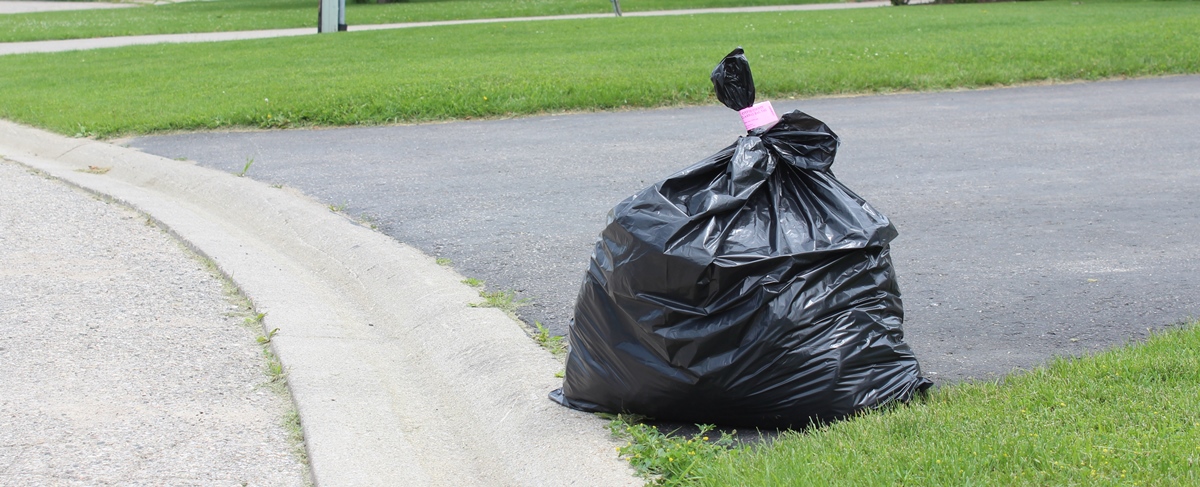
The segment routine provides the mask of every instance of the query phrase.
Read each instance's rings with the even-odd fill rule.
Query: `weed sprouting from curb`
[[[563,336],[555,336],[551,334],[550,330],[538,321],[531,327],[516,314],[516,310],[531,303],[530,299],[516,299],[516,291],[510,290],[494,291],[490,292],[484,290],[485,281],[475,278],[465,278],[460,282],[478,290],[478,295],[485,300],[481,303],[469,303],[470,307],[489,308],[496,308],[505,312],[511,319],[515,321],[543,348],[550,352],[554,357],[560,361],[564,359],[568,349]],[[564,371],[556,372],[555,377],[562,378],[564,375]]]
[[[250,311],[252,314],[248,316],[243,320],[243,324],[250,326],[261,326],[265,319],[266,313],[264,312],[255,312],[252,308]],[[248,305],[250,303],[245,303]]]
[[[561,358],[565,356],[567,352],[567,348],[565,343],[563,343],[564,336],[555,336],[551,334],[549,329],[539,322],[535,322],[535,333],[534,338],[537,343],[552,353],[557,358]]]
[[[243,325],[251,330],[261,333],[255,338],[256,342],[262,346],[262,353],[265,363],[265,370],[268,380],[265,386],[284,396],[288,393],[286,371],[282,364],[271,348],[272,340],[280,330],[278,327],[264,333],[264,324],[266,313],[257,311],[249,300],[245,299],[240,303],[249,308],[241,308],[250,314],[243,319]]]
[[[227,274],[221,271],[213,261],[188,249],[221,283],[226,296],[231,303],[231,310],[225,314],[231,318],[242,317],[241,325],[251,332],[258,334],[255,340],[261,347],[264,371],[267,381],[260,386],[272,391],[286,400],[286,408],[280,420],[280,425],[286,430],[293,455],[304,466],[305,486],[314,485],[311,475],[311,467],[300,417],[289,388],[286,369],[272,349],[272,341],[280,331],[278,327],[265,332],[264,325],[267,313],[258,311],[254,304]]]
[[[269,344],[274,336],[279,330],[279,328],[274,328],[269,332],[265,335],[257,338],[256,341],[261,344]]]
[[[264,371],[268,381],[261,386],[289,400],[280,424],[285,428],[292,453],[299,462],[305,466],[305,485],[314,485],[311,476],[311,467],[300,417],[290,393],[286,369],[272,348],[272,341],[279,332],[280,328],[274,328],[269,331],[264,331],[264,323],[267,312],[258,312],[252,303],[228,278],[223,278],[227,293],[237,305],[240,312],[250,314],[243,319],[242,324],[249,329],[260,333],[255,340],[261,347],[261,352],[264,362]]]
[[[241,172],[235,174],[239,177],[245,177],[254,161],[253,157],[248,157],[244,166]]]
[[[308,465],[309,461],[308,455],[305,446],[305,438],[299,414],[295,408],[291,408],[285,415],[283,419],[284,426],[288,433],[288,439],[292,446],[292,452],[303,464]]]
[[[375,216],[364,213],[358,216],[355,220],[357,223],[363,226],[372,230],[379,230],[379,219]]]
[[[272,350],[264,342],[263,354],[266,365],[266,373],[268,377],[267,387],[281,394],[287,394],[287,374],[282,364]]]
[[[480,290],[479,295],[484,299],[484,303],[473,303],[469,306],[476,307],[487,307],[500,309],[511,316],[515,318],[515,311],[522,306],[528,305],[531,301],[527,298],[518,300],[516,297],[516,291],[508,290],[494,291],[492,292]]]
[[[694,474],[696,467],[712,462],[720,456],[725,455],[734,444],[734,432],[723,432],[716,439],[710,439],[709,433],[714,429],[714,425],[697,425],[699,431],[690,437],[684,436],[674,436],[660,432],[656,426],[641,423],[644,418],[634,415],[600,415],[610,419],[609,428],[615,438],[628,440],[625,445],[616,447],[618,454],[629,461],[637,473],[649,480],[647,485],[666,486],[676,486],[687,485],[699,479]]]
[[[441,257],[437,257],[435,261],[437,265],[442,266],[448,266],[452,265],[452,260],[448,258]]]

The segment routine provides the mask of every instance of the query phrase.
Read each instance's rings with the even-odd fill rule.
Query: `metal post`
[[[320,0],[319,15],[318,32],[323,33],[332,33],[338,31],[339,0]]]
[[[613,5],[615,14],[618,18],[622,16],[621,8],[620,10],[619,0],[611,0],[611,1]]]
[[[338,25],[337,30],[341,32],[347,31],[347,25],[346,21],[345,16],[346,9],[345,0],[339,0],[338,5]]]

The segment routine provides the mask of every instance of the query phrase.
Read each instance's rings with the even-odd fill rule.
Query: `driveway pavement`
[[[1200,315],[1197,285],[1200,225],[1200,139],[1193,134],[1200,123],[1200,76],[1172,77],[985,90],[775,102],[778,110],[802,109],[828,123],[842,137],[842,149],[832,170],[847,184],[891,217],[901,233],[893,248],[906,306],[908,338],[927,372],[939,381],[991,376],[1037,365],[1051,357],[1101,350]],[[133,139],[130,146],[170,158],[184,157],[221,171],[240,172],[248,158],[255,159],[248,176],[273,184],[294,187],[430,254],[450,259],[461,274],[485,280],[491,289],[514,289],[533,302],[519,312],[526,321],[544,323],[557,333],[565,333],[582,273],[608,209],[624,197],[731,143],[741,132],[738,115],[720,106],[630,112],[559,115],[520,119],[368,128],[166,135]]]

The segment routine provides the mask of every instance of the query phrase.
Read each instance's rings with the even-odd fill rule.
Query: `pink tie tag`
[[[779,119],[770,102],[764,101],[755,104],[752,106],[739,111],[743,122],[747,131],[760,127],[776,123]]]

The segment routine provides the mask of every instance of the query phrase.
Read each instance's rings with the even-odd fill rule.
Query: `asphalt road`
[[[890,217],[901,233],[892,248],[905,302],[907,336],[928,375],[938,381],[988,377],[1043,363],[1050,357],[1100,350],[1144,337],[1148,331],[1199,317],[1200,221],[1200,75],[974,91],[789,101],[774,100],[778,112],[799,108],[829,124],[841,136],[842,148],[833,168],[840,180]],[[514,289],[534,303],[519,311],[524,320],[542,322],[558,333],[565,332],[590,252],[610,208],[626,196],[730,144],[743,133],[736,113],[722,107],[700,107],[389,127],[168,135],[132,139],[131,147],[172,158],[185,157],[203,165],[237,173],[253,157],[248,177],[299,189],[354,216],[374,222],[380,230],[431,255],[448,258],[462,274],[485,280],[489,289]]]

